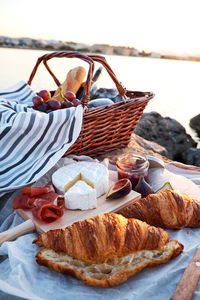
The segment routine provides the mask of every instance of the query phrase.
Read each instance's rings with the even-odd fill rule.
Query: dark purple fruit
[[[110,187],[107,193],[106,198],[109,199],[115,199],[123,197],[127,195],[131,192],[132,188],[132,186],[131,182],[128,178],[124,178],[119,180]]]
[[[140,176],[139,180],[134,190],[139,193],[141,194],[142,198],[143,198],[150,194],[154,194],[154,192],[152,188],[145,180],[143,176]]]
[[[67,100],[71,101],[76,98],[76,96],[73,92],[69,91],[68,91],[64,93],[64,96]]]
[[[36,108],[43,103],[42,98],[39,96],[34,96],[32,99],[32,100],[34,107],[35,108]]]
[[[74,99],[70,102],[74,105],[73,106],[77,107],[77,106],[82,104],[81,101],[75,98],[76,99]]]
[[[74,105],[70,102],[63,101],[61,105],[62,110],[64,108],[74,107],[72,106]]]
[[[46,103],[43,103],[37,107],[37,111],[38,110],[42,112],[47,112],[48,111],[48,107]]]
[[[49,108],[53,110],[57,110],[61,108],[61,104],[58,100],[54,99],[50,99],[52,100],[47,101],[47,104]]]
[[[37,95],[41,97],[41,99],[42,97],[44,101],[46,101],[50,99],[51,97],[51,95],[49,91],[45,90],[42,90],[38,92]]]

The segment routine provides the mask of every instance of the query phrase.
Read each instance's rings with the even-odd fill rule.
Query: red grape
[[[48,110],[48,105],[45,103],[40,104],[37,108],[37,110],[38,110],[42,112],[46,112],[47,114]]]
[[[63,101],[61,105],[61,108],[68,108],[73,106],[73,104],[71,102]]]
[[[76,108],[77,106],[82,104],[81,101],[75,98],[75,100],[74,98],[71,102]]]
[[[58,100],[54,99],[52,99],[48,101],[47,104],[49,108],[53,110],[57,110],[61,108],[61,104]]]
[[[69,91],[68,91],[66,92],[65,92],[64,96],[67,100],[71,101],[76,98],[76,96],[73,92]]]
[[[50,99],[51,97],[51,95],[49,91],[45,90],[42,90],[36,94],[41,97],[41,99],[42,97],[44,101],[46,101]]]
[[[39,96],[34,96],[32,99],[33,103],[35,108],[42,104],[43,102],[41,97]]]

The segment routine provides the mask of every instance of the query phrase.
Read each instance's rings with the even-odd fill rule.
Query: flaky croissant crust
[[[54,250],[58,252],[64,252],[77,259],[92,262],[104,262],[112,258],[126,255],[139,250],[152,250],[161,248],[169,241],[170,237],[168,233],[162,229],[151,226],[144,222],[134,219],[128,219],[119,214],[111,213],[107,213],[82,221],[77,222],[63,229],[50,230],[49,232],[42,234],[36,239],[33,242],[40,246]]]
[[[194,199],[189,198],[186,194],[180,192],[175,190],[165,190],[158,193],[149,195],[145,198],[143,198],[127,207],[119,211],[119,213],[128,218],[136,218],[146,222],[151,225],[171,229],[179,229],[185,227],[200,227],[200,202]]]

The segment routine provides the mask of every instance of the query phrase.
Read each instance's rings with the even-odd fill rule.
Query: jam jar
[[[118,179],[127,178],[129,178],[132,184],[132,189],[134,189],[137,184],[139,180],[140,176],[144,176],[144,180],[148,181],[148,173],[149,163],[147,158],[143,156],[131,153],[126,153],[124,154],[119,156],[116,163],[118,174]]]

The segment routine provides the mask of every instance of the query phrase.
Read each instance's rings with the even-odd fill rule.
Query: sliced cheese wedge
[[[96,190],[95,189],[90,187],[88,184],[81,180],[79,180],[64,194],[65,202],[65,207],[68,209],[75,209],[86,210],[96,208],[97,206]]]
[[[84,210],[98,207],[97,206],[97,197],[99,197],[107,192],[109,187],[109,175],[108,170],[103,164],[96,162],[78,162],[63,167],[57,170],[52,176],[52,182],[56,189],[59,194],[65,195],[65,204],[66,208],[71,209],[80,209]]]

